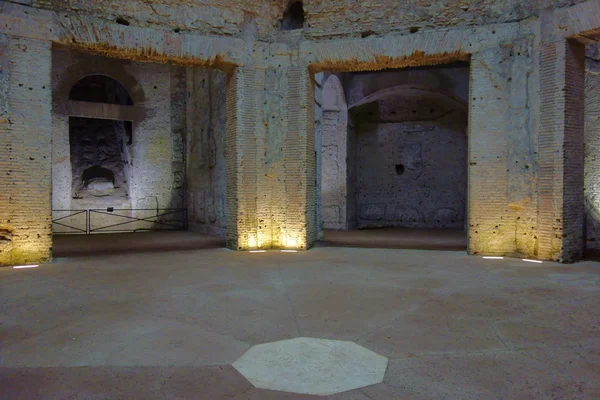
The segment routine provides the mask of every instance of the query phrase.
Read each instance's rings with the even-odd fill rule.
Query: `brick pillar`
[[[314,130],[314,81],[306,68],[268,69],[237,68],[229,76],[227,86],[227,247],[240,250],[290,248],[305,249],[313,244],[317,234],[316,229],[315,198],[316,160]]]
[[[584,228],[583,169],[584,113],[585,49],[582,44],[570,41],[562,41],[542,45],[540,64],[541,114],[541,130],[539,138],[539,205],[538,230],[539,234],[538,255],[539,259],[558,260],[565,262],[577,261],[582,257]]]
[[[226,141],[227,205],[227,247],[237,250],[245,250],[265,247],[270,244],[270,237],[264,237],[264,233],[268,231],[268,221],[263,221],[264,197],[268,194],[260,191],[259,182],[263,180],[266,131],[264,119],[260,111],[265,107],[265,70],[249,68],[237,68],[227,76],[227,126]]]
[[[586,240],[585,247],[588,249],[600,249],[600,61],[587,59],[586,63],[585,116],[585,177],[584,177],[586,216]]]
[[[285,164],[285,178],[286,217],[280,236],[280,242],[282,247],[306,249],[312,246],[318,235],[316,219],[316,172],[315,129],[315,82],[307,68],[296,67],[287,70],[289,86],[287,93],[289,98],[286,103],[287,129],[284,133],[283,159]]]
[[[509,177],[508,161],[509,157],[509,143],[507,139],[505,124],[509,107],[509,97],[505,92],[507,78],[494,68],[502,57],[501,49],[490,49],[485,52],[474,54],[471,59],[470,71],[469,122],[468,209],[468,233],[469,241],[468,250],[470,254],[497,255],[511,255],[516,253],[515,230],[514,216],[508,206],[509,202],[507,184]]]
[[[51,163],[52,156],[51,141],[51,87],[50,83],[51,63],[51,43],[3,35],[0,35],[0,188],[0,265],[35,263],[49,260],[51,256]]]

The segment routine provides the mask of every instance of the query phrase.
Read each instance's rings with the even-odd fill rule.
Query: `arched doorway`
[[[91,102],[124,105],[133,105],[133,101],[127,89],[117,80],[105,75],[97,74],[84,77],[75,83],[70,90],[69,97],[70,100]]]
[[[468,180],[468,114],[469,68],[464,63],[442,67],[427,67],[375,72],[329,74],[322,86],[321,205],[323,237],[325,242],[331,244],[392,247],[411,247],[445,249],[461,249],[466,247],[466,228],[468,224],[467,194]]]
[[[106,118],[90,118],[79,116],[69,116],[69,140],[72,177],[71,188],[72,196],[71,205],[72,209],[87,209],[111,207],[121,209],[131,208],[130,191],[132,157],[131,146],[133,142],[133,125],[131,120],[120,120],[106,114]],[[78,103],[103,103],[109,109],[119,110],[120,106],[134,106],[133,102],[126,88],[116,80],[105,75],[90,75],[79,80],[70,90],[69,99],[83,108],[87,105]]]

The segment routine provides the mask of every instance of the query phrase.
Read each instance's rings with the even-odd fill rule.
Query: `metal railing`
[[[110,207],[103,209],[71,210],[53,210],[52,229],[54,234],[85,234],[150,231],[181,230],[187,229],[187,209],[115,209]]]
[[[56,234],[88,234],[88,210],[52,210],[52,232]]]

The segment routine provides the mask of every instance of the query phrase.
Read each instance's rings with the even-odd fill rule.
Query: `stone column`
[[[0,258],[0,265],[35,263],[49,260],[51,255],[51,161],[52,157],[51,138],[51,47],[50,42],[32,40],[4,35],[0,35],[0,171]]]
[[[539,140],[539,206],[538,229],[539,233],[538,258],[543,259],[570,262],[579,260],[582,256],[584,227],[583,170],[584,113],[585,49],[581,43],[563,40],[543,44],[541,49],[540,70],[541,110],[541,128]]]

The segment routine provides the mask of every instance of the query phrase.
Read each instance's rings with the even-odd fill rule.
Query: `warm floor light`
[[[39,266],[37,265],[22,265],[18,266],[14,266],[13,268],[16,269],[31,268],[35,268]]]
[[[538,260],[526,259],[522,259],[522,261],[536,263],[542,263],[542,261]]]
[[[504,259],[504,257],[500,256],[484,256],[481,258],[486,259]]]
[[[263,253],[267,251],[265,250],[251,250],[248,252],[253,253]]]
[[[281,250],[281,252],[288,253],[294,253],[298,251],[296,250]]]

